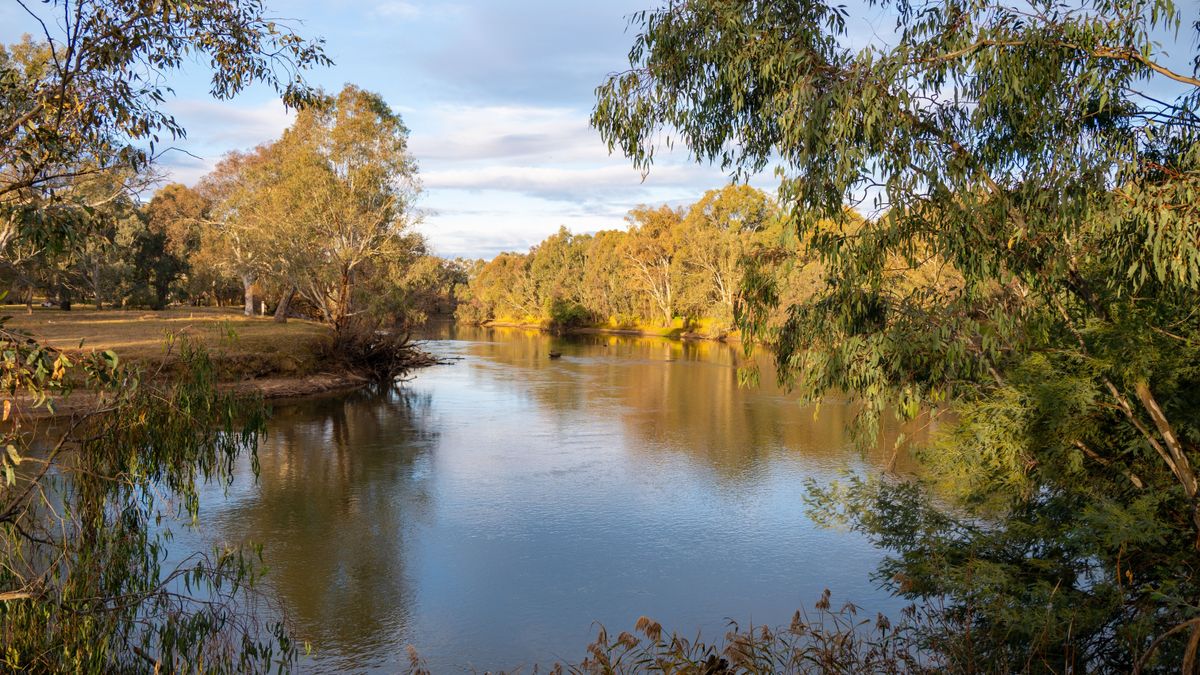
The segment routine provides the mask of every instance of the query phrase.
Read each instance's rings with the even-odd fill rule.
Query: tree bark
[[[100,275],[101,274],[100,265],[97,263],[93,265],[92,276],[92,282],[95,305],[96,310],[102,310],[102,305],[103,305],[101,288]]]
[[[277,306],[273,317],[275,322],[282,323],[286,323],[287,321],[290,305],[297,292],[297,286],[291,285],[283,294]]]
[[[255,279],[253,275],[247,274],[243,274],[242,279],[244,287],[244,316],[254,316],[254,305],[253,286]]]

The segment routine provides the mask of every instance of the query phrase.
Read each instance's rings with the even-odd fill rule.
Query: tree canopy
[[[152,383],[110,351],[69,356],[10,329],[0,317],[0,388],[5,396],[0,422],[0,670],[20,672],[126,672],[191,669],[228,672],[266,669],[290,663],[296,652],[281,625],[266,626],[242,611],[247,589],[262,571],[257,557],[248,549],[224,548],[168,566],[163,519],[197,515],[200,481],[231,481],[236,456],[254,450],[263,423],[261,405],[215,391],[212,361],[184,341],[170,344],[182,357],[172,383]],[[328,62],[319,43],[296,35],[255,0],[141,1],[127,0],[54,0],[17,4],[42,28],[42,34],[0,49],[0,258],[4,272],[27,284],[55,287],[65,310],[71,286],[90,285],[99,304],[114,271],[139,286],[151,307],[163,300],[178,271],[175,255],[196,246],[192,219],[204,217],[208,204],[175,187],[147,211],[137,206],[131,191],[147,184],[148,168],[164,143],[185,131],[161,106],[170,90],[167,80],[188,59],[199,59],[211,68],[211,94],[225,99],[258,82],[275,88],[290,106],[309,102],[315,93],[300,76],[303,70]],[[39,408],[53,411],[61,398],[80,385],[94,391],[95,399],[50,431],[39,427],[30,413]]]
[[[1167,53],[1195,39],[1184,7],[1165,0],[1087,0],[1076,4],[937,1],[878,3],[897,19],[894,34],[852,49],[846,8],[814,0],[683,0],[638,15],[629,69],[599,86],[593,122],[611,146],[648,169],[662,133],[678,137],[695,156],[742,176],[776,164],[792,225],[825,271],[826,280],[810,298],[784,299],[771,274],[751,275],[740,296],[739,320],[747,335],[772,344],[783,376],[812,398],[844,390],[864,403],[864,429],[889,408],[911,418],[925,410],[956,412],[956,432],[925,456],[956,489],[964,516],[943,513],[929,493],[886,481],[867,484],[842,502],[842,516],[898,551],[880,577],[910,598],[951,598],[948,614],[993,664],[1043,663],[1049,670],[1175,663],[1200,640],[1196,555],[1200,548],[1200,425],[1196,396],[1200,388],[1200,268],[1199,57],[1180,70]],[[939,275],[914,276],[906,272],[932,262]],[[767,320],[782,303],[788,319],[778,327]],[[847,204],[871,216],[856,224]]]

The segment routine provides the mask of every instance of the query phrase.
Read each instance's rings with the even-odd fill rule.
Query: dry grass
[[[28,315],[24,306],[8,305],[0,310],[10,317],[8,326],[31,334],[44,343],[67,352],[113,350],[123,359],[154,369],[162,367],[169,371],[172,359],[168,351],[169,336],[185,337],[205,346],[214,357],[222,380],[238,380],[270,376],[303,376],[319,371],[320,364],[314,350],[320,338],[328,334],[328,329],[317,323],[293,319],[285,324],[274,323],[270,317],[244,317],[237,308],[183,308],[156,312],[76,309],[66,312],[52,308],[36,308]]]

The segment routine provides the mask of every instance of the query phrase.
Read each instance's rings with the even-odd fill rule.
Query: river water
[[[260,451],[261,479],[255,484],[245,461],[231,489],[206,489],[199,530],[176,545],[250,541],[262,544],[268,567],[265,588],[314,651],[301,662],[305,672],[394,671],[407,664],[410,643],[435,673],[511,669],[582,660],[600,624],[616,635],[644,614],[689,637],[720,638],[731,621],[779,626],[831,588],[835,605],[851,600],[868,611],[894,612],[899,605],[869,579],[881,554],[855,533],[817,528],[805,514],[804,482],[836,480],[847,470],[879,473],[891,452],[861,454],[849,447],[843,428],[849,413],[846,405],[827,401],[818,414],[772,386],[769,371],[755,390],[738,387],[739,349],[724,344],[599,336],[557,338],[527,331],[442,326],[425,347],[455,362],[422,370],[397,390],[384,394],[359,393],[278,406]]]

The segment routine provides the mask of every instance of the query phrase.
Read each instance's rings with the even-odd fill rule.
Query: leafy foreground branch
[[[140,672],[144,671],[259,672],[290,663],[296,651],[280,622],[259,620],[259,599],[252,590],[264,570],[259,550],[222,548],[173,563],[168,561],[169,524],[198,518],[200,485],[207,482],[229,484],[239,455],[254,452],[266,418],[262,403],[216,392],[212,363],[205,352],[179,341],[181,368],[169,384],[146,385],[140,372],[124,365],[109,351],[75,361],[13,333],[2,333],[0,383],[8,397],[4,406],[5,479],[0,489],[0,670],[11,672]],[[100,393],[94,408],[41,429],[8,402],[18,393],[39,394],[38,404],[48,407],[77,382]]]
[[[820,264],[825,282],[809,297],[788,298],[769,260],[743,284],[738,309],[743,336],[773,346],[782,378],[813,398],[848,392],[861,406],[860,428],[870,431],[888,410],[909,418],[952,411],[957,429],[924,453],[936,486],[864,481],[814,494],[819,511],[859,528],[892,552],[880,579],[914,602],[945,602],[950,626],[961,620],[977,642],[980,671],[1016,667],[1048,672],[1194,670],[1200,639],[1200,205],[1200,59],[1195,52],[1197,24],[1191,4],[1163,0],[1087,0],[1064,4],[947,0],[883,3],[895,18],[894,34],[862,45],[843,6],[817,0],[682,0],[636,16],[628,69],[600,85],[593,121],[608,143],[648,170],[662,134],[671,134],[694,154],[744,176],[774,164],[781,179],[779,193],[803,250],[781,265]],[[914,273],[928,265],[939,272],[926,280]]]

